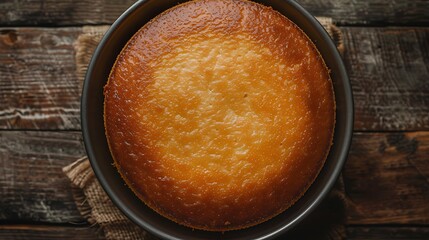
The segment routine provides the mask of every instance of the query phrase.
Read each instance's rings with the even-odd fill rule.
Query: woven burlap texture
[[[79,211],[93,226],[101,228],[105,238],[110,240],[117,239],[125,240],[154,239],[154,237],[147,233],[124,216],[116,206],[111,201],[102,188],[95,176],[87,157],[83,157],[62,169],[71,181],[74,197]],[[330,211],[330,209],[342,209],[345,205],[344,188],[341,177],[336,186],[327,199],[322,205],[316,213],[297,228],[296,231],[291,233],[290,237],[299,236],[300,240],[308,233],[307,225],[320,224],[329,224],[325,228],[326,231],[320,233],[328,239],[344,239],[345,234],[342,216],[337,216]],[[81,85],[85,76],[88,64],[91,59],[93,52],[109,26],[86,26],[82,28],[82,32],[74,44],[76,55],[76,69],[78,78],[82,80]],[[334,41],[339,49],[340,53],[344,53],[341,31],[332,23],[332,19],[323,17],[317,17],[318,21],[323,25]],[[322,219],[319,223],[318,219]]]

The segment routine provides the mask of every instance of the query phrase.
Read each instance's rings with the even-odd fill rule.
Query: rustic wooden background
[[[343,172],[346,193],[351,202],[345,210],[347,239],[429,239],[429,0],[389,0],[298,0],[302,5],[315,15],[331,17],[340,28],[344,36],[346,50],[344,58],[354,92],[355,114],[354,136],[348,160]],[[80,129],[80,103],[81,81],[76,74],[74,43],[82,32],[82,26],[110,24],[135,1],[129,0],[32,0],[1,0],[0,5],[0,209],[0,239],[102,239],[101,235],[81,217],[73,200],[69,183],[60,169],[85,154]]]

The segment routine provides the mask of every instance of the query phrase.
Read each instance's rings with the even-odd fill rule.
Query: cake
[[[212,231],[225,231],[246,228],[266,221],[285,211],[301,197],[314,181],[324,164],[332,142],[335,122],[335,103],[332,84],[328,70],[319,52],[309,38],[291,21],[272,8],[246,0],[197,0],[178,5],[160,14],[147,23],[131,38],[118,56],[104,90],[104,116],[106,135],[115,166],[127,185],[143,203],[161,215],[177,223],[191,228]]]

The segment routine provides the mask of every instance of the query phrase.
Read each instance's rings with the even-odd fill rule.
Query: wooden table
[[[344,59],[354,91],[355,113],[354,137],[348,160],[343,171],[346,193],[351,202],[345,211],[347,239],[429,239],[429,0],[384,1],[348,0],[301,0],[300,3],[315,15],[331,17],[343,32],[346,50]],[[0,239],[97,239],[102,237],[80,215],[73,200],[70,185],[60,169],[85,154],[80,129],[80,105],[81,81],[76,74],[74,43],[85,25],[111,24],[134,1],[130,0],[81,0],[33,0],[1,0],[0,5],[0,73]]]

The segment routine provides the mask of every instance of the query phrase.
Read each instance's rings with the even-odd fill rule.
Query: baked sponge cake
[[[131,38],[118,57],[104,90],[105,97],[104,110],[106,135],[116,167],[131,190],[148,206],[160,214],[178,223],[192,228],[213,231],[224,231],[245,228],[265,221],[286,210],[302,196],[315,179],[324,164],[332,142],[335,118],[335,105],[332,85],[327,67],[313,43],[295,24],[279,13],[270,8],[250,1],[236,0],[196,0],[179,5],[162,13],[145,25]]]

